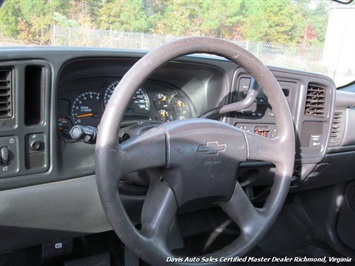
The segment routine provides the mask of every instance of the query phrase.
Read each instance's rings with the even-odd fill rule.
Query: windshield
[[[223,38],[236,43],[251,52],[268,65],[291,68],[324,74],[334,79],[338,87],[354,80],[355,72],[355,5],[341,5],[331,1],[309,0],[252,0],[101,0],[6,0],[0,10],[0,46],[76,46],[122,48],[151,50],[169,41],[186,36],[207,36]]]

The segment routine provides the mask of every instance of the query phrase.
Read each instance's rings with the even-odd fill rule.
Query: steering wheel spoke
[[[165,132],[157,128],[153,128],[138,136],[127,140],[119,145],[120,151],[120,170],[123,175],[134,172],[139,170],[157,167],[161,167],[165,166],[166,162],[166,149]]]
[[[243,235],[247,237],[254,233],[255,233],[255,226],[259,223],[262,218],[262,214],[259,209],[255,208],[243,190],[238,181],[237,183],[234,192],[232,196],[229,201],[225,202],[219,202],[220,206],[229,217],[239,226],[241,230]]]
[[[171,227],[175,218],[176,213],[177,209],[177,203],[173,192],[168,185],[159,180],[156,180],[151,184],[146,197],[143,207],[141,217],[141,226],[142,226],[140,231],[142,235],[150,239],[161,242],[165,247],[167,244],[167,238]]]
[[[279,143],[278,139],[274,138],[269,138],[263,137],[249,132],[245,132],[245,136],[248,148],[247,155],[247,160],[257,160],[268,161],[274,163],[280,162],[280,155],[283,151]]]

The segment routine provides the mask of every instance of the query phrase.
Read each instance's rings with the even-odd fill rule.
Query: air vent
[[[11,93],[12,89],[11,90],[12,85],[11,78],[11,70],[9,69],[0,69],[0,119],[10,118],[12,115],[11,109],[12,109],[11,97]]]
[[[342,120],[343,113],[340,111],[335,111],[334,113],[331,130],[330,140],[330,144],[335,144],[339,142],[341,138],[341,134]]]
[[[309,84],[307,92],[306,102],[305,109],[305,116],[315,117],[319,117],[320,118],[325,117],[325,106],[326,94],[326,90],[324,87],[317,85],[313,84]]]

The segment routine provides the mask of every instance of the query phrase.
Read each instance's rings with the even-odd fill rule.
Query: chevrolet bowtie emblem
[[[199,145],[197,152],[200,152],[205,153],[218,155],[221,152],[225,152],[227,145],[225,144],[220,144],[216,141],[211,141],[213,142],[207,142],[207,144]]]

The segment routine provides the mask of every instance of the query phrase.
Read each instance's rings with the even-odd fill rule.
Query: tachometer
[[[100,120],[102,111],[100,105],[100,94],[96,92],[86,92],[79,95],[75,100],[72,106],[72,116],[74,124],[82,124],[88,126],[97,126]]]

